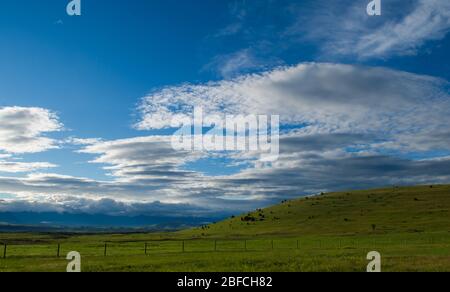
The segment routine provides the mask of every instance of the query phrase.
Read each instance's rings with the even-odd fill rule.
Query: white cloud
[[[55,114],[46,109],[40,108],[12,107],[4,107],[0,109],[0,151],[16,154],[21,153],[33,153],[42,152],[50,149],[57,148],[57,144],[55,140],[44,136],[45,133],[60,131],[62,129],[62,125]]]
[[[195,153],[184,151],[177,151],[173,149],[171,142],[171,136],[150,136],[146,137],[139,137],[110,141],[101,141],[88,145],[78,152],[97,155],[97,157],[91,162],[94,163],[108,165],[104,168],[111,170],[114,177],[130,178],[134,178],[150,176],[174,176],[178,174],[183,177],[187,172],[178,171],[180,167],[187,162],[199,159],[203,155],[200,153]]]
[[[446,118],[450,113],[450,99],[446,91],[447,82],[441,79],[382,68],[374,68],[339,64],[319,63],[305,63],[297,66],[280,68],[261,74],[252,74],[231,80],[195,85],[185,84],[180,86],[170,87],[152,93],[143,99],[140,109],[143,117],[136,127],[142,130],[171,127],[171,120],[176,120],[180,114],[191,113],[194,107],[203,107],[205,114],[221,115],[225,114],[278,114],[284,124],[304,124],[308,126],[302,130],[305,134],[326,133],[367,133],[380,134],[387,139],[393,139],[397,136],[427,135],[431,133],[446,132]]]
[[[81,145],[91,145],[102,141],[102,139],[98,138],[83,138],[71,137],[65,140],[67,141],[64,141],[68,144],[80,146]]]
[[[210,70],[217,73],[221,77],[226,79],[230,79],[237,76],[250,72],[261,71],[269,67],[273,67],[282,63],[281,61],[275,58],[266,56],[262,57],[258,56],[255,49],[246,48],[230,54],[221,55],[217,56],[208,64],[204,66],[203,70]]]
[[[28,162],[6,161],[1,161],[0,159],[0,172],[13,173],[18,173],[31,172],[39,170],[53,168],[57,167],[57,165],[45,162]]]
[[[235,76],[244,72],[247,70],[257,68],[261,66],[260,62],[254,56],[249,49],[245,49],[231,54],[218,56],[203,69],[217,71],[221,77],[228,78],[235,77]]]
[[[420,0],[413,11],[398,22],[389,22],[374,31],[360,37],[355,44],[354,53],[361,57],[372,57],[376,56],[385,57],[392,54],[397,55],[416,54],[417,50],[428,41],[443,39],[450,30],[450,2],[446,0]],[[353,53],[351,47],[345,47],[339,52],[344,53]]]
[[[182,214],[191,214],[197,207],[213,212],[240,212],[254,208],[272,204],[282,199],[297,197],[301,195],[333,190],[366,188],[400,184],[442,183],[450,181],[450,162],[449,158],[419,160],[391,157],[371,151],[351,153],[344,150],[349,147],[362,147],[375,141],[374,137],[355,134],[324,134],[308,135],[297,133],[289,133],[280,138],[281,151],[279,160],[269,166],[258,166],[257,161],[254,166],[231,175],[209,176],[195,172],[183,170],[182,164],[187,155],[170,150],[170,142],[164,139],[144,137],[122,140],[101,142],[97,145],[89,145],[83,152],[97,155],[95,162],[110,165],[114,180],[110,181],[101,181],[92,179],[44,173],[30,174],[22,178],[0,177],[0,192],[17,196],[5,208],[11,209],[18,206],[32,210],[41,208],[25,202],[46,202],[42,207],[61,212],[101,212],[111,214],[121,211],[125,215],[136,214],[136,208],[125,206],[139,204],[139,213],[152,212],[153,208],[152,203],[157,202],[164,204],[185,204],[193,208],[170,208],[166,210]],[[251,161],[252,157],[246,157],[247,161]]]
[[[56,195],[47,197],[45,200],[26,200],[22,199],[16,200],[0,200],[0,212],[23,212],[46,213],[50,212],[59,213],[79,214],[119,216],[140,216],[163,217],[183,217],[183,215],[189,214],[189,216],[210,215],[218,215],[205,208],[197,207],[186,204],[165,204],[158,202],[145,203],[137,201],[120,201],[107,198],[92,199],[79,196],[74,196]],[[98,222],[90,222],[90,224],[95,224]]]
[[[383,1],[383,16],[375,17],[366,15],[366,6],[369,2],[348,0],[350,1],[322,2],[318,1],[312,8],[299,7],[297,11],[297,22],[286,30],[285,35],[291,38],[296,38],[301,41],[308,40],[317,44],[326,56],[355,56],[362,59],[371,58],[388,58],[394,56],[416,54],[428,42],[443,39],[450,30],[450,2],[446,0],[417,0],[407,1],[399,0]]]

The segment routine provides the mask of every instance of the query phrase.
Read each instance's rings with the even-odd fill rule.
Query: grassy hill
[[[398,233],[450,232],[450,186],[429,186],[394,188],[362,191],[332,193],[285,202],[279,205],[236,217],[207,227],[182,232],[183,235],[201,237],[235,237],[258,236],[291,236],[322,235],[362,235]]]
[[[175,232],[127,234],[91,234],[87,235],[51,233],[0,233],[0,242],[8,243],[8,257],[0,260],[0,271],[65,271],[65,254],[75,250],[82,254],[82,271],[167,271],[186,272],[227,271],[231,272],[248,271],[365,271],[367,263],[367,253],[374,250],[380,252],[383,258],[383,271],[450,271],[450,186],[420,186],[334,193],[288,201],[276,206],[242,215],[208,226]],[[56,257],[58,244],[62,257]],[[105,257],[105,243],[107,243],[108,251]]]

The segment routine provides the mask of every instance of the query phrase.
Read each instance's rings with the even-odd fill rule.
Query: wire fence
[[[3,248],[0,257],[4,259],[22,257],[56,257],[58,258],[71,251],[77,251],[89,256],[105,256],[148,255],[156,253],[183,253],[206,252],[249,252],[287,250],[336,249],[369,249],[389,247],[399,247],[404,248],[408,246],[428,246],[440,243],[435,239],[431,237],[412,241],[408,240],[364,240],[342,239],[315,240],[287,239],[260,239],[248,240],[244,239],[232,240],[169,240],[147,241],[131,241],[81,242],[65,242],[49,244],[17,244],[4,242],[0,244]]]

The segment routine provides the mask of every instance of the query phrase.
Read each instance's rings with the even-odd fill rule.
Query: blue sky
[[[391,185],[450,182],[450,135],[446,127],[449,110],[450,48],[450,8],[447,0],[383,0],[383,16],[369,17],[366,13],[367,0],[323,1],[256,0],[132,1],[82,0],[82,16],[70,17],[65,13],[65,0],[21,1],[2,0],[0,8],[4,13],[0,19],[0,120],[3,124],[0,146],[0,211],[38,211],[105,212],[94,208],[101,199],[114,200],[119,214],[152,213],[153,202],[167,204],[166,212],[184,213],[179,203],[198,207],[198,212],[239,212],[315,192]],[[165,140],[174,129],[155,125],[172,117],[171,106],[180,105],[209,105],[213,111],[228,105],[227,111],[237,114],[279,114],[282,120],[281,157],[276,164],[261,166],[257,158],[234,153],[218,157],[174,152]],[[124,201],[129,206],[144,204],[144,208],[122,210]],[[186,208],[186,213],[193,214],[196,208]]]

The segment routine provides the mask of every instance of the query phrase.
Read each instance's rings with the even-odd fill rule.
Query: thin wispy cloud
[[[204,66],[203,70],[215,72],[221,77],[226,79],[230,79],[244,74],[249,72],[262,71],[265,69],[275,66],[283,62],[274,58],[261,57],[257,56],[253,49],[244,49],[230,54],[215,56],[211,62]]]
[[[415,6],[412,12],[408,14],[398,22],[389,21],[373,32],[368,32],[356,41],[355,46],[354,53],[359,56],[364,58],[373,57],[387,57],[393,55],[406,55],[417,54],[419,48],[423,46],[429,41],[435,41],[444,38],[450,30],[450,2],[443,0],[420,0]],[[349,47],[337,52],[345,54],[353,54],[352,50]]]
[[[25,173],[37,171],[39,170],[40,171],[57,167],[57,165],[51,163],[45,162],[26,162],[8,161],[4,161],[0,160],[0,172],[11,173]]]
[[[381,58],[390,58],[395,56],[414,55],[418,53],[420,49],[430,42],[443,39],[450,30],[450,3],[445,0],[417,0],[409,1],[396,0],[392,1],[383,1],[383,15],[379,17],[368,16],[365,12],[365,7],[367,3],[359,1],[319,2],[308,8],[308,14],[301,8],[293,11],[299,15],[297,22],[286,29],[285,35],[298,41],[310,41],[316,44],[325,56],[343,57],[355,57],[360,59]]]

